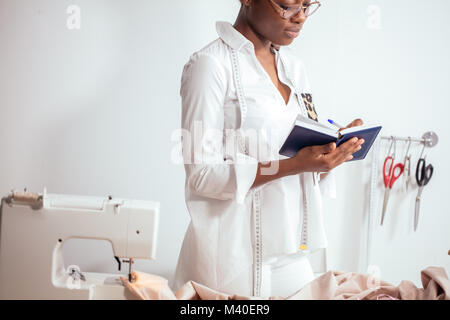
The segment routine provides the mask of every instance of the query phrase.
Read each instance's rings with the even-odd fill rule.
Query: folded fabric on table
[[[410,281],[404,280],[397,286],[376,278],[368,274],[362,274],[350,272],[329,271],[307,284],[292,295],[288,297],[273,296],[269,297],[260,297],[231,295],[219,292],[193,281],[189,281],[174,293],[168,285],[167,279],[137,271],[133,272],[133,282],[121,276],[122,284],[138,298],[144,300],[264,300],[384,300],[450,300],[450,281],[443,267],[429,267],[421,271],[421,279],[423,288],[418,288]]]

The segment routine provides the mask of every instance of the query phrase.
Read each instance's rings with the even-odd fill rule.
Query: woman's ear
[[[240,1],[243,6],[247,6],[247,7],[251,5],[253,2],[253,0],[240,0]]]

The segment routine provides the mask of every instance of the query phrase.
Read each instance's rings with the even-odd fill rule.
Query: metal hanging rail
[[[394,136],[381,136],[381,139],[386,140],[390,140],[394,139],[397,141],[401,141],[410,142],[408,141],[422,143],[428,147],[433,147],[437,144],[439,139],[437,134],[431,131],[425,133],[422,137],[423,138],[404,137]]]
[[[428,140],[417,138],[406,137],[390,136],[382,136],[381,139],[386,140],[391,140],[393,138],[397,141],[402,141],[409,142],[411,140],[412,142],[416,142],[423,143],[427,141],[429,141]]]

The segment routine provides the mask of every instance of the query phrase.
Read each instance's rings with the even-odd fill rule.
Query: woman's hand
[[[352,127],[361,126],[363,125],[363,120],[358,118],[353,121],[348,125],[347,126],[347,127],[339,129],[338,132]]]
[[[296,173],[305,172],[328,172],[345,162],[350,160],[353,158],[353,154],[361,149],[361,145],[364,143],[364,139],[359,139],[355,137],[355,138],[349,140],[341,145],[337,148],[335,142],[326,145],[306,147],[300,150],[293,159],[295,170]]]

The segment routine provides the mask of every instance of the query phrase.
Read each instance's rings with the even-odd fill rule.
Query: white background
[[[42,192],[44,187],[51,193],[101,196],[112,195],[125,198],[160,201],[161,205],[158,252],[156,261],[137,261],[135,269],[172,278],[189,216],[184,201],[184,167],[171,162],[173,146],[171,135],[180,125],[180,105],[179,88],[182,69],[191,54],[216,38],[215,21],[224,20],[233,23],[239,8],[239,1],[210,0],[134,1],[104,0],[35,0],[0,0],[0,181],[0,192],[4,196],[13,188]],[[449,174],[448,158],[450,82],[450,24],[448,20],[450,1],[324,0],[321,8],[306,24],[300,37],[292,46],[306,64],[313,88],[316,106],[321,120],[331,118],[344,124],[360,116],[366,123],[383,125],[383,135],[420,136],[429,129],[435,131],[440,139],[438,146],[427,151],[427,160],[434,165],[435,175],[423,193],[419,231],[413,232],[414,199],[417,191],[403,192],[399,182],[392,193],[384,227],[375,226],[371,264],[378,266],[383,280],[396,284],[403,280],[410,280],[421,286],[420,271],[428,266],[443,266],[450,274],[450,234],[450,209],[447,201]],[[345,271],[365,272],[365,218],[367,214],[371,165],[369,156],[365,162],[347,164],[337,169],[338,199],[325,201],[325,217],[329,243],[329,269]],[[82,271],[118,272],[109,242],[70,240],[65,247],[66,264],[78,264]],[[81,30],[69,30],[66,25],[69,15],[66,11],[71,4],[81,8]],[[377,180],[377,216],[381,210],[383,190],[380,175]],[[421,148],[412,145],[413,171]],[[405,143],[399,143],[397,157],[403,159]],[[373,10],[370,5],[378,6],[380,15],[378,23]],[[386,140],[380,154],[380,165],[386,154]]]

